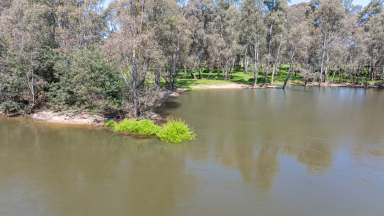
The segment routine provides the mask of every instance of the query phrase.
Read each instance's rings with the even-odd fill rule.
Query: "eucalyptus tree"
[[[24,110],[29,111],[44,106],[53,106],[59,109],[76,106],[84,108],[107,107],[115,106],[134,116],[142,115],[157,99],[161,90],[161,79],[165,80],[168,88],[174,90],[178,71],[182,69],[192,71],[199,70],[199,79],[204,69],[221,71],[225,79],[229,79],[234,67],[243,61],[244,70],[248,70],[248,61],[252,67],[254,81],[253,86],[257,85],[259,72],[263,67],[265,82],[271,73],[273,82],[282,62],[290,65],[284,88],[292,73],[300,72],[306,77],[319,76],[321,82],[338,73],[348,72],[351,79],[366,77],[368,67],[370,79],[378,79],[383,75],[384,55],[384,23],[383,0],[373,0],[357,14],[359,8],[352,4],[352,0],[313,0],[308,3],[288,6],[285,0],[116,0],[105,10],[101,9],[103,0],[1,0],[0,5],[0,110]]]
[[[284,79],[283,89],[286,87],[287,83],[290,78],[292,73],[296,70],[302,71],[305,76],[308,72],[305,67],[307,60],[308,56],[308,52],[310,40],[310,30],[309,26],[311,21],[305,13],[308,9],[305,4],[290,7],[287,12],[287,32],[285,40],[285,47],[284,54],[289,65],[288,74],[285,80]]]
[[[117,105],[121,97],[117,92],[120,90],[120,85],[115,84],[118,82],[115,72],[109,64],[100,50],[100,46],[104,39],[107,28],[107,24],[101,9],[102,0],[84,0],[58,1],[50,0],[48,1],[41,1],[49,7],[50,13],[49,19],[52,24],[52,36],[55,42],[53,51],[53,65],[51,69],[52,77],[47,80],[49,84],[48,99],[48,104],[51,108],[58,109],[76,108],[81,109],[91,109],[103,112]]]
[[[75,50],[95,45],[101,41],[105,25],[99,10],[100,1],[95,0],[79,1],[27,0],[23,0],[13,1],[7,0],[1,2],[0,25],[0,36],[3,42],[5,52],[2,59],[1,82],[1,90],[3,109],[10,109],[15,106],[17,110],[22,109],[27,111],[31,111],[35,108],[47,104],[41,104],[46,102],[51,87],[59,83],[64,84],[61,80],[61,75],[65,71],[56,71],[55,66],[57,59],[64,57]],[[72,65],[70,61],[66,61],[69,68]]]
[[[81,0],[59,1],[49,0],[47,4],[52,8],[52,21],[55,22],[54,31],[56,40],[60,49],[65,52],[69,52],[75,49],[79,49],[91,46],[101,42],[107,29],[104,17],[102,15],[102,6],[101,4],[102,0]]]
[[[116,64],[125,85],[124,99],[124,109],[135,117],[142,115],[148,105],[152,103],[155,98],[155,93],[150,85],[146,82],[148,77],[155,66],[159,66],[158,61],[162,55],[161,50],[156,40],[155,33],[148,16],[151,11],[151,6],[154,2],[153,1],[131,0],[121,0],[114,3],[109,10],[114,22],[118,24],[119,28],[118,31],[111,33],[104,46],[106,52],[110,58]]]
[[[214,17],[213,21],[208,39],[209,45],[209,61],[212,68],[218,68],[223,71],[224,79],[230,79],[230,73],[233,68],[235,64],[237,54],[239,50],[237,44],[238,33],[235,29],[238,22],[238,11],[230,1],[222,0],[218,0],[216,3]]]
[[[379,73],[384,74],[384,12],[381,13],[371,18],[366,25],[367,37],[366,41],[367,53],[369,57],[369,63],[371,71],[371,79],[374,80]]]
[[[381,57],[382,55],[381,50],[383,49],[382,42],[382,24],[383,16],[382,18],[384,4],[384,0],[372,0],[358,15],[358,24],[361,29],[360,33],[361,37],[361,43],[365,50],[365,58],[362,65],[370,67],[369,68],[370,79],[374,79],[379,72],[384,73],[382,68],[384,64]]]
[[[239,25],[238,26],[240,34],[239,37],[239,43],[243,50],[244,54],[243,58],[247,59],[248,57],[252,59],[253,65],[253,77],[254,81],[253,85],[256,86],[258,79],[258,73],[260,69],[261,61],[261,57],[266,37],[266,29],[263,21],[262,8],[262,2],[253,0],[244,0],[241,6],[240,13]]]
[[[212,28],[215,16],[214,2],[211,0],[188,0],[188,1],[184,9],[184,15],[188,23],[188,28],[190,32],[191,36],[190,35],[191,43],[190,50],[188,54],[189,56],[188,63],[190,64],[188,65],[192,70],[199,69],[199,78],[201,78],[201,71],[205,68],[209,67],[209,60],[210,56],[209,51],[209,36],[212,32]]]
[[[344,73],[348,74],[351,79],[357,76],[359,72],[360,65],[363,65],[366,58],[365,53],[365,49],[363,41],[365,36],[365,32],[364,32],[362,27],[357,24],[357,16],[351,13],[347,13],[346,17],[343,21],[343,27],[340,32],[340,36],[336,38],[335,42],[332,45],[332,49],[330,49],[330,53],[329,66],[332,70],[332,76],[330,81],[334,81],[334,79],[337,73],[341,74]]]
[[[152,13],[149,14],[151,23],[153,27],[155,38],[160,48],[165,61],[163,67],[166,72],[164,77],[167,83],[167,87],[172,90],[176,89],[175,83],[178,70],[181,67],[189,49],[190,42],[188,24],[182,13],[181,9],[175,0],[161,0],[157,1],[154,1],[152,7]]]
[[[265,56],[265,60],[267,68],[265,70],[265,83],[269,72],[270,68],[272,68],[272,78],[271,82],[273,83],[276,70],[279,66],[281,55],[282,46],[283,38],[285,38],[286,31],[286,27],[287,17],[286,19],[287,1],[285,0],[274,0],[270,1],[265,1],[265,5],[267,6],[268,12],[265,18],[265,24],[267,28],[266,43],[267,54]]]
[[[52,26],[46,18],[49,14],[49,8],[44,4],[37,2],[31,2],[27,0],[21,0],[19,1],[9,1],[9,4],[2,10],[0,18],[0,37],[3,42],[3,68],[1,72],[1,89],[3,110],[14,109],[11,107],[24,108],[30,110],[35,107],[43,96],[43,90],[46,85],[45,72],[50,65],[46,60],[46,55],[52,47],[51,26]]]
[[[315,21],[315,25],[319,32],[320,36],[320,81],[324,82],[326,78],[328,70],[328,64],[331,57],[330,54],[332,48],[332,44],[339,38],[344,27],[345,10],[339,0],[321,0],[319,9],[316,13]]]
[[[370,19],[370,18],[375,16],[379,14],[383,11],[383,7],[384,1],[382,0],[371,0],[369,4],[365,7],[363,9],[358,15],[358,19],[360,24],[364,24],[368,22]]]

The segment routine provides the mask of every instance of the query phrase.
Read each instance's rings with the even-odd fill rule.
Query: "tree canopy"
[[[175,90],[176,80],[180,71],[213,71],[221,73],[224,79],[229,79],[234,71],[239,69],[253,74],[254,85],[258,85],[259,73],[263,73],[265,78],[270,75],[272,84],[282,64],[289,65],[289,72],[295,71],[320,82],[328,81],[337,68],[353,77],[362,76],[372,80],[382,79],[384,62],[384,13],[382,0],[373,0],[364,8],[353,5],[351,1],[329,0],[316,0],[289,6],[286,0],[261,1],[257,0],[115,0],[108,8],[103,9],[101,0],[2,0],[0,4],[0,109],[4,112],[32,112],[38,108],[67,109],[87,109],[105,113],[121,112],[138,117],[156,103],[162,89]],[[194,74],[194,79],[202,78]]]

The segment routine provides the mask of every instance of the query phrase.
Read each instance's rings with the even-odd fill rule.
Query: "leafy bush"
[[[190,129],[184,121],[178,120],[170,120],[170,121],[163,125],[163,127],[158,131],[157,136],[159,139],[168,143],[175,144],[183,142],[185,142],[193,140],[196,136],[194,132]]]
[[[11,114],[18,113],[22,108],[21,104],[13,101],[5,101],[0,103],[0,112],[2,112],[6,114]]]
[[[74,108],[87,109],[102,112],[109,109],[116,110],[121,104],[121,92],[122,92],[120,79],[118,73],[115,69],[105,58],[102,52],[97,49],[81,49],[69,54],[63,54],[57,57],[54,67],[54,82],[50,83],[48,95],[49,102],[52,107],[57,109]]]
[[[126,119],[122,121],[117,123],[115,122],[107,121],[106,126],[112,127],[113,131],[123,133],[127,133],[133,135],[147,136],[151,136],[156,135],[160,128],[160,126],[156,125],[153,121],[149,120]]]

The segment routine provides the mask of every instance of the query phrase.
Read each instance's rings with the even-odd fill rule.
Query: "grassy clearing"
[[[105,126],[112,129],[115,132],[144,137],[151,137],[155,136],[161,140],[168,143],[172,144],[176,144],[184,142],[192,141],[196,137],[195,133],[191,130],[185,122],[180,120],[171,120],[162,126],[158,126],[151,120],[124,119],[123,121],[117,122],[111,120],[106,122]]]
[[[197,72],[183,73],[179,75],[176,83],[177,87],[186,89],[190,90],[196,88],[210,85],[233,84],[253,85],[254,81],[253,74],[252,72],[246,72],[239,70],[234,72],[230,74],[230,78],[227,80],[225,80],[223,74],[219,71],[211,71],[205,70],[197,75]],[[286,66],[282,65],[279,72],[275,75],[273,84],[277,86],[282,86],[288,74],[288,69]],[[261,84],[266,83],[270,84],[272,80],[272,75],[265,76],[264,72],[259,72],[258,77],[257,83]],[[304,83],[301,75],[293,73],[290,80],[290,83],[298,85]]]
[[[201,79],[177,79],[176,86],[180,88],[185,88],[183,89],[191,90],[198,87],[202,86],[213,85],[221,85],[234,83],[233,81],[227,80],[219,80]]]

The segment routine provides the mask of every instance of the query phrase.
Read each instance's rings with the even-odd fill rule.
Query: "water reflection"
[[[175,111],[174,115],[181,116],[194,126],[200,136],[198,141],[192,145],[190,153],[194,159],[207,160],[214,154],[217,162],[225,166],[238,169],[245,182],[255,185],[259,188],[268,190],[273,187],[274,179],[279,174],[280,158],[284,155],[289,155],[306,167],[309,173],[318,174],[326,173],[333,165],[334,152],[342,148],[358,150],[365,157],[382,155],[384,145],[377,145],[364,150],[360,148],[368,148],[368,143],[376,139],[381,138],[380,142],[384,144],[380,126],[384,119],[381,109],[384,105],[384,95],[374,91],[343,89],[292,89],[285,92],[278,90],[255,91],[251,90],[227,91],[200,91],[187,94],[179,99],[181,103],[189,105]],[[373,117],[372,113],[378,114]],[[205,157],[202,158],[202,151]]]
[[[325,171],[329,166],[330,168],[332,158],[331,151],[330,147],[324,143],[320,143],[314,142],[315,143],[311,143],[304,145],[302,149],[297,153],[297,159],[302,163],[308,166],[309,169],[313,171]]]

